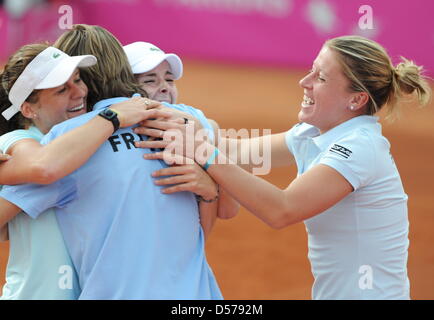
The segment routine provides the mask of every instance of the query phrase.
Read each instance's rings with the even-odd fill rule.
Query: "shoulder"
[[[290,129],[285,133],[285,142],[288,148],[292,154],[295,154],[294,150],[295,146],[302,142],[305,139],[310,137],[314,137],[319,135],[319,130],[315,127],[306,123],[297,123]]]
[[[35,140],[39,142],[42,138],[43,134],[36,129],[37,130],[31,130],[19,129],[21,130],[16,130],[9,132],[5,134],[0,137],[0,149],[3,153],[7,153],[8,149],[15,143],[21,140],[26,139],[31,139]]]
[[[380,147],[384,147],[388,148],[390,146],[385,138],[379,133],[375,131],[365,127],[359,127],[334,140],[328,147],[328,152],[336,152],[339,154],[349,157],[353,154],[359,156],[357,157],[363,156],[366,158],[374,159],[379,148]]]
[[[286,132],[287,137],[288,136],[297,137],[303,138],[301,137],[313,137],[319,135],[319,131],[316,127],[306,123],[297,123],[290,129]]]
[[[216,127],[217,123],[213,122],[212,120],[208,119],[202,111],[196,108],[183,104],[171,104],[164,102],[162,104],[168,107],[184,112],[189,114],[198,120],[199,120],[203,127],[207,132],[210,136],[213,141],[214,139],[214,133],[217,129],[218,131],[218,126]]]
[[[379,172],[376,164],[378,163],[378,144],[379,138],[375,133],[368,129],[362,128],[356,128],[331,142],[328,147],[324,151],[321,156],[320,163],[325,164],[333,168],[346,178],[352,185],[355,190],[363,186],[370,184],[377,176]]]
[[[100,110],[95,110],[97,111],[92,111],[82,115],[69,119],[58,124],[52,127],[50,131],[46,134],[41,142],[42,143],[46,143],[44,142],[50,141],[63,134],[84,124],[97,115]]]
[[[102,110],[95,110],[70,119],[64,121],[52,127],[53,128],[49,131],[62,131],[62,130],[66,131],[70,130],[87,122],[100,112]]]
[[[0,143],[4,143],[4,141],[6,141],[10,139],[18,137],[31,138],[32,136],[31,132],[28,131],[30,130],[20,129],[19,130],[15,130],[4,134],[1,136],[0,137]]]

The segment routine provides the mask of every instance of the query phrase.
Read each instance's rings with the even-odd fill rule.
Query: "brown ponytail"
[[[391,110],[392,111],[402,96],[416,93],[419,104],[423,106],[429,102],[431,94],[431,88],[423,76],[423,68],[417,65],[403,57],[401,57],[402,62],[401,62],[393,69],[394,78],[392,82],[388,103]]]

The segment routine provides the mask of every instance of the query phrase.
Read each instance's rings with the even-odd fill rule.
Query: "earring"
[[[352,105],[348,108],[352,111],[356,110],[355,109],[355,106]]]

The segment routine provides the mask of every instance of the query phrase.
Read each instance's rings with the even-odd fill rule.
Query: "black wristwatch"
[[[108,108],[103,110],[98,114],[98,115],[112,122],[114,128],[114,132],[118,130],[120,126],[120,122],[118,118],[118,114],[115,111]]]

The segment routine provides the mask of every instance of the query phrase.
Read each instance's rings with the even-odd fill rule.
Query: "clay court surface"
[[[277,231],[267,226],[242,208],[236,218],[218,221],[207,243],[207,256],[226,299],[309,299],[313,281],[307,256],[307,239],[304,224],[300,223]],[[305,72],[285,69],[193,62],[186,60],[184,77],[178,83],[180,94],[179,101],[202,109],[208,117],[217,121],[222,128],[271,129],[274,134],[289,129],[295,123],[303,93],[297,82]],[[391,150],[401,174],[405,190],[409,197],[410,243],[408,267],[412,299],[434,299],[434,111],[434,104],[432,103],[423,110],[407,104],[398,120],[391,125],[383,121],[383,132],[392,144]],[[295,167],[274,170],[264,178],[280,187],[286,187],[295,176]],[[8,244],[2,243],[0,247],[0,272],[2,285],[8,254]]]

